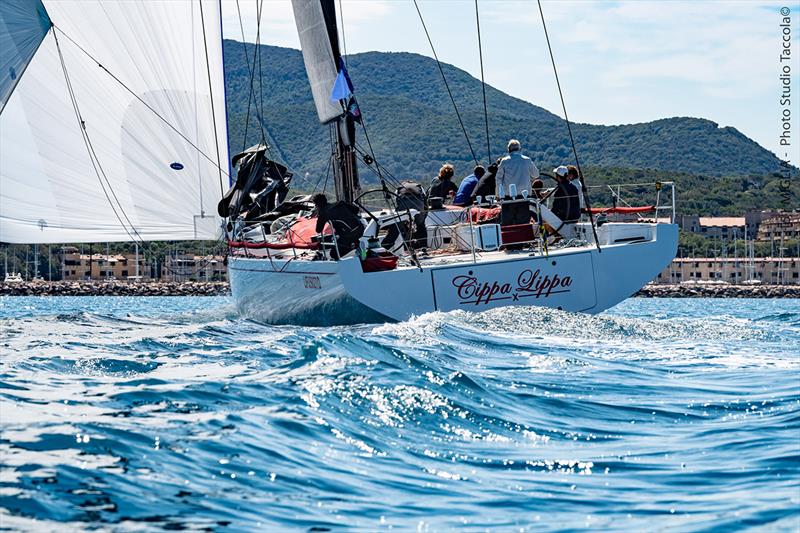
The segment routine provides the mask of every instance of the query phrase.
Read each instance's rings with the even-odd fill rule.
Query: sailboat
[[[363,191],[359,185],[355,131],[360,112],[352,97],[334,98],[344,78],[352,86],[339,50],[335,0],[292,0],[306,70],[319,121],[331,129],[336,199],[361,206],[364,229],[358,248],[336,260],[324,235],[314,237],[312,206],[299,197],[288,203],[292,209],[242,222],[242,205],[253,206],[243,179],[237,208],[229,213],[229,276],[233,298],[242,314],[275,323],[336,324],[392,320],[400,321],[429,312],[458,310],[477,311],[506,306],[544,306],[576,312],[597,313],[610,308],[638,291],[672,261],[676,253],[678,231],[672,216],[669,223],[650,221],[620,223],[595,221],[564,225],[549,208],[529,191],[513,191],[507,202],[526,202],[542,224],[561,229],[560,244],[543,232],[523,242],[508,229],[492,223],[481,224],[481,219],[504,208],[502,198],[480,199],[479,205],[460,209],[440,206],[422,208],[427,233],[424,250],[419,250],[401,234],[387,249],[382,246],[387,230],[396,224],[413,225],[420,212],[410,209],[368,209],[363,198],[370,192],[392,199],[386,185],[376,191]],[[669,205],[650,206],[653,210],[674,209],[674,189]],[[365,154],[364,164],[375,164],[372,155]],[[275,225],[276,221],[288,219],[288,223]],[[665,184],[657,184],[658,195]]]
[[[674,257],[677,245],[677,225],[655,221],[621,223],[594,221],[565,224],[529,191],[509,191],[509,199],[488,196],[465,210],[431,204],[416,209],[391,204],[382,209],[370,208],[365,196],[374,192],[389,202],[396,195],[384,181],[377,191],[362,191],[357,164],[377,165],[373,155],[359,153],[355,133],[360,111],[354,98],[331,99],[333,92],[352,85],[339,51],[335,0],[296,0],[292,2],[310,88],[321,125],[331,128],[336,200],[360,206],[363,235],[356,250],[335,254],[339,238],[329,225],[318,234],[313,206],[305,196],[286,197],[291,176],[286,167],[266,158],[266,148],[259,144],[234,157],[236,180],[229,171],[223,68],[220,3],[214,0],[113,2],[66,0],[5,0],[0,8],[0,243],[132,242],[142,245],[152,240],[212,240],[224,233],[229,245],[229,275],[233,300],[242,315],[273,323],[340,324],[404,319],[432,311],[481,310],[504,306],[542,306],[595,314],[627,298],[656,276]],[[491,220],[510,202],[523,202],[536,214],[537,226],[513,232]],[[424,246],[407,238],[404,230],[386,247],[380,246],[394,227],[420,229],[419,218],[425,219]],[[674,210],[674,190],[671,205],[649,207]],[[558,230],[551,236],[544,225]]]

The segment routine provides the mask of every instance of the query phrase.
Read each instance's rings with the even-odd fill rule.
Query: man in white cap
[[[529,157],[525,156],[521,152],[520,142],[515,139],[511,139],[508,143],[508,150],[509,154],[501,159],[496,178],[498,196],[505,197],[515,195],[521,195],[523,190],[531,192],[531,181],[539,177],[539,170]],[[513,190],[511,185],[514,185]]]

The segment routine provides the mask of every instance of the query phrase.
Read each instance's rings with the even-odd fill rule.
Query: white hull
[[[565,248],[543,255],[520,252],[485,252],[473,262],[471,255],[426,260],[421,267],[404,267],[388,271],[364,273],[357,258],[351,257],[338,261],[281,260],[235,256],[230,259],[229,272],[233,297],[240,312],[250,318],[271,323],[288,323],[314,325],[345,324],[407,319],[412,316],[434,311],[468,310],[479,311],[502,306],[546,306],[575,312],[598,313],[626,299],[655,277],[674,257],[677,245],[677,226],[670,224],[634,224],[613,225],[601,228],[599,239],[603,245],[600,252],[596,247]],[[635,242],[626,239],[619,231],[638,233],[648,238]]]
[[[239,313],[248,318],[273,324],[294,324],[316,326],[362,323],[367,322],[382,322],[389,319],[366,307],[348,295],[338,273],[338,261],[291,261],[253,257],[231,256],[229,262],[228,269],[232,295]]]

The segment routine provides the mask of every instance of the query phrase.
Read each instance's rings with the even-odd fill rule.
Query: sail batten
[[[202,0],[203,14],[196,3],[167,0],[116,2],[65,0],[44,0],[43,6],[56,28],[40,42],[0,116],[0,241],[28,243],[130,241],[132,233],[137,240],[213,239],[218,235],[219,221],[214,215],[222,180],[227,181],[227,131],[225,113],[220,6],[216,0]],[[90,146],[85,142],[65,78],[66,69]],[[61,53],[56,45],[55,31],[58,35]]]

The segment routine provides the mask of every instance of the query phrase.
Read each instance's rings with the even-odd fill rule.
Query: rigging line
[[[121,226],[132,242],[142,245],[142,254],[145,258],[149,255],[152,262],[154,254],[149,243],[144,240],[130,219],[115,192],[100,162],[85,126],[77,99],[66,66],[66,65],[55,30],[53,34],[69,95],[88,155],[103,192],[114,214]],[[203,264],[197,269],[187,275],[191,276],[207,265],[208,260]],[[130,231],[122,218],[124,218],[130,226]],[[172,271],[168,266],[164,265],[165,270]],[[115,208],[114,201],[117,205]]]
[[[212,122],[214,130],[215,151],[217,156],[217,165],[219,173],[219,181],[221,198],[225,193],[222,172],[221,163],[219,159],[219,142],[214,101],[213,87],[211,79],[210,63],[209,59],[205,26],[204,18],[203,1],[198,2],[200,7],[201,23],[203,30],[203,42],[204,46],[207,71],[209,94],[211,106]],[[223,84],[224,82],[224,74],[223,76]]]
[[[363,112],[361,112],[361,124],[368,147],[370,151],[371,156],[374,161],[376,160],[375,154],[373,149],[368,135]],[[380,169],[378,166],[378,175],[383,179],[381,175]]]
[[[200,126],[198,118],[198,97],[197,56],[197,47],[194,39],[192,39],[192,86],[193,92],[192,96],[193,106],[193,117],[195,138],[199,139],[199,132]],[[203,196],[203,182],[201,174],[197,172],[197,180],[199,196],[199,205],[202,218],[205,214]],[[191,7],[191,36],[195,35],[195,23],[194,4]],[[197,167],[200,168],[201,163],[199,154],[195,154]]]
[[[332,158],[328,157],[328,162],[325,173],[320,175],[312,190],[312,192],[316,192],[319,190],[319,186],[322,182],[323,178],[326,178],[329,172],[331,164],[332,164]]]
[[[255,110],[264,143],[266,144],[266,137],[263,125],[263,101],[261,111],[258,107],[258,101],[255,95],[255,73],[257,58],[257,53],[260,58],[260,43],[261,35],[260,33],[263,9],[263,0],[260,2],[256,0],[257,22],[257,27],[256,38],[253,47],[253,52],[252,65],[246,51],[244,32],[241,20],[241,13],[239,9],[240,26],[242,34],[243,46],[243,52],[245,56],[250,80],[250,86],[248,94],[248,103],[244,137],[243,138],[243,151],[247,146],[247,134],[249,130],[250,115],[251,105],[255,104]],[[237,10],[240,8],[237,0]]]
[[[330,175],[331,170],[333,165],[334,157],[333,153],[330,155],[328,164],[325,176],[325,180],[323,184],[322,193],[325,194]]]
[[[88,155],[103,192],[114,214],[121,226],[132,242],[142,245],[142,253],[146,260],[148,254],[152,262],[154,254],[149,244],[141,236],[127,215],[110,182],[99,160],[85,126],[77,99],[66,66],[66,65],[55,30],[53,34],[57,49],[69,96]],[[119,214],[114,204],[115,200],[118,205],[120,211],[133,232],[129,231]],[[194,271],[187,276],[195,275],[200,269],[204,269],[210,261],[206,260]],[[176,273],[164,264],[163,267],[170,272]],[[108,191],[112,192],[110,197]]]
[[[193,142],[185,135],[173,125],[149,104],[138,95],[115,75],[110,71],[92,55],[59,27],[54,24],[53,28],[59,32],[79,49],[94,62],[114,80],[170,128],[211,163],[217,166],[223,174],[228,175],[227,170],[223,170],[218,161],[216,162]]]
[[[429,33],[418,5],[417,0],[413,0],[413,2],[417,12],[433,54],[447,91],[452,103],[461,128],[463,132],[471,153],[476,165],[479,165],[477,157],[470,140],[463,121],[459,112],[453,95],[448,83],[442,66],[439,60]]]
[[[375,163],[376,167],[379,167],[382,172],[388,180],[392,185],[399,186],[400,182],[398,178],[391,173],[386,166],[379,162],[377,159],[373,158]],[[367,152],[362,145],[357,145],[356,147],[358,151],[362,156],[367,155]]]
[[[482,47],[480,23],[478,4],[478,0],[475,0],[475,8],[478,42],[480,66],[484,112],[485,126],[488,160],[491,165],[492,160],[490,140],[489,129],[488,112],[486,92],[486,85],[484,75],[484,67],[482,51]]]
[[[236,0],[237,11],[242,38],[242,48],[244,57],[245,57],[248,73],[250,77],[251,91],[249,94],[244,133],[242,143],[242,152],[247,148],[247,135],[249,128],[250,112],[251,106],[252,82],[254,74],[250,66],[249,56],[246,49],[245,37],[239,1],[240,0]]]
[[[102,167],[98,168],[100,160],[96,161],[96,157],[86,130],[85,125],[68,73],[56,32],[54,30],[53,34],[61,65],[65,78],[66,85],[70,99],[88,155],[103,192],[115,216],[123,229],[133,242],[137,242],[135,237],[130,232],[120,216],[103,182],[104,177],[108,181],[103,171],[103,177],[101,177]],[[131,224],[131,228],[136,234],[136,229],[125,214],[126,221]],[[107,184],[113,193],[110,183]],[[119,208],[124,213],[120,203]],[[115,194],[114,199],[119,203]]]
[[[263,124],[264,119],[263,118],[264,105],[263,98],[264,98],[263,87],[262,51],[262,47],[259,43],[258,50],[259,87],[260,101],[260,108],[257,107],[258,114],[257,115],[259,122],[263,143],[267,146],[269,151],[269,146],[267,142]],[[259,26],[260,26],[260,22],[263,12],[263,0],[260,0],[258,11]],[[259,31],[259,41],[260,39],[260,29]]]
[[[572,149],[575,159],[579,177],[581,181],[582,191],[587,212],[588,212],[594,238],[598,251],[601,252],[599,241],[598,241],[596,228],[590,204],[584,176],[583,176],[571,127],[559,79],[553,52],[551,46],[541,3],[541,0],[537,0],[538,7],[542,22],[548,48],[560,98],[571,143]]]
[[[370,165],[366,165],[368,169],[383,179],[385,179],[392,185],[399,187],[400,183],[394,175],[383,165],[379,161],[373,157],[373,161],[377,169],[373,169]],[[362,145],[356,144],[356,151],[363,157],[370,154]]]
[[[341,30],[339,34],[342,40],[342,45],[343,57],[345,65],[345,69],[349,69],[345,33],[343,9],[342,4],[342,0],[338,0],[339,6],[339,14]],[[371,157],[375,160],[375,154],[368,135],[366,123],[363,111],[361,109],[359,104],[357,102],[357,105],[361,115],[360,124],[364,133],[365,138],[370,151]],[[378,176],[382,178],[380,171],[378,168]]]
[[[345,36],[344,19],[343,13],[342,0],[338,0],[339,6],[339,15],[341,23],[341,29],[340,33],[342,40],[343,59],[344,59],[346,69],[349,70],[346,42]]]
[[[261,112],[256,106],[256,113],[262,132],[262,140],[269,150],[270,146],[266,139],[270,139],[274,142],[274,147],[288,168],[292,170],[291,166],[286,155],[278,144],[275,136],[269,129],[265,122],[263,114],[263,99]],[[242,50],[246,61],[251,87],[254,85],[255,63],[251,70],[249,55],[246,50],[245,36],[239,0],[236,0],[237,10],[242,40]],[[253,99],[252,92],[249,95],[244,135],[242,142],[242,152],[247,148],[247,133],[249,129],[250,110]],[[253,45],[258,49],[260,40],[261,9],[257,4],[257,42]],[[261,54],[260,49],[258,54]]]

